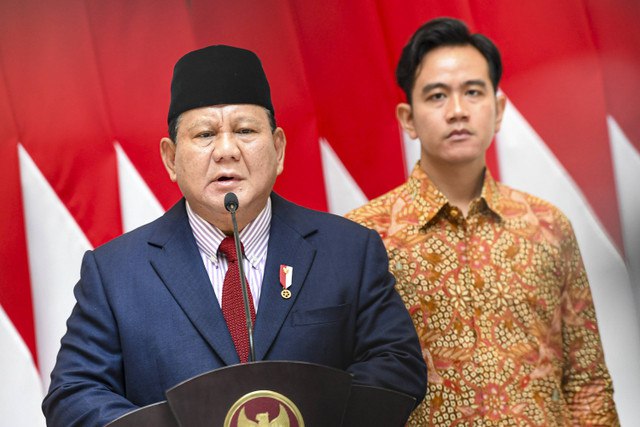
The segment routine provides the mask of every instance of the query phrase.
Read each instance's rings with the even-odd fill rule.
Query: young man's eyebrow
[[[437,83],[431,83],[427,84],[422,88],[421,93],[424,95],[430,92],[435,89],[447,89],[450,87],[449,86],[445,84],[440,82],[435,82]]]
[[[485,80],[481,79],[471,79],[473,80],[469,80],[465,81],[464,85],[467,86],[478,86],[487,87],[487,83]]]

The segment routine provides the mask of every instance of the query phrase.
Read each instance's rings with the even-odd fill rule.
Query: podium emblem
[[[304,427],[304,420],[298,408],[290,399],[283,395],[271,390],[258,390],[247,394],[238,399],[231,407],[227,413],[224,423],[224,427]]]

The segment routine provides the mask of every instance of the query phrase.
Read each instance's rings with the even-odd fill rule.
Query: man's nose
[[[239,143],[234,132],[228,131],[224,131],[219,133],[214,145],[213,153],[212,154],[215,161],[220,161],[224,159],[239,159],[240,155]]]
[[[463,96],[455,94],[451,96],[449,102],[447,106],[447,120],[458,120],[468,118],[468,109],[465,101]]]

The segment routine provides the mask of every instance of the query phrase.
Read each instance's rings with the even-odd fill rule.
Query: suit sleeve
[[[394,288],[395,280],[393,276],[388,270],[388,260],[386,251],[380,238],[373,230],[368,230],[368,238],[362,271],[362,280],[360,285],[356,330],[355,361],[347,370],[354,375],[354,382],[364,384],[373,384],[405,393],[416,398],[416,404],[420,403],[426,394],[427,378],[427,370],[415,329],[408,313],[399,295]]]
[[[51,375],[51,384],[42,406],[48,427],[102,426],[137,407],[125,399],[123,363],[117,324],[110,308],[93,252],[87,252],[84,257],[82,263],[80,280],[74,289],[76,304],[67,323],[67,331],[62,340],[56,363]]]

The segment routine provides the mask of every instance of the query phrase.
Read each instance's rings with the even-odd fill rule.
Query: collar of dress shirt
[[[253,268],[257,268],[261,259],[266,256],[267,250],[272,212],[271,207],[271,199],[269,198],[264,208],[256,218],[251,222],[239,233],[241,241],[244,247],[244,255],[249,261]],[[218,264],[218,247],[226,235],[218,228],[209,223],[193,211],[187,201],[186,208],[190,225],[199,250],[214,264]]]
[[[418,208],[419,212],[419,224],[425,226],[449,203],[446,197],[438,189],[418,163],[413,170],[407,184],[415,204]],[[491,211],[499,217],[503,216],[501,198],[501,194],[496,181],[493,178],[489,170],[485,168],[483,185],[480,197],[472,202],[473,203],[484,201],[489,209]]]

